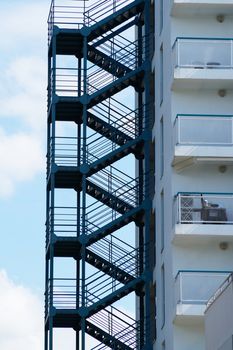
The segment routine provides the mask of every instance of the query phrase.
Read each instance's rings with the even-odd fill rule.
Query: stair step
[[[120,77],[131,71],[128,67],[121,63],[99,50],[95,47],[89,45],[88,48],[88,59],[93,63],[99,67],[105,70],[113,75],[117,77]]]
[[[88,116],[87,122],[88,126],[99,133],[104,136],[108,139],[112,141],[113,141],[120,146],[124,145],[127,141],[131,141],[132,139],[131,137],[123,133],[123,132],[111,125],[110,125],[94,115],[93,113],[87,112],[87,118]]]
[[[113,292],[107,296],[106,295],[103,299],[96,302],[89,306],[88,314],[88,318],[89,317],[103,309],[112,304],[131,293],[131,292],[136,291],[139,287],[141,285],[145,282],[140,278],[136,278],[132,281],[131,281],[124,286]]]
[[[87,246],[94,243],[112,233],[127,225],[131,222],[134,221],[138,221],[141,216],[143,213],[143,208],[136,208],[131,211],[125,214],[121,217],[111,222],[111,225],[108,224],[95,232],[87,236],[88,239]]]
[[[130,4],[125,7],[120,9],[114,14],[115,16],[111,15],[107,17],[99,23],[97,23],[91,26],[91,32],[88,37],[91,40],[95,39],[106,32],[111,30],[138,14],[143,10],[144,5],[144,1],[134,1]]]
[[[123,284],[126,284],[135,279],[134,278],[134,277],[120,268],[111,263],[88,249],[86,251],[86,261],[92,265],[93,266],[97,268],[111,277],[115,278],[115,279]]]
[[[89,173],[89,175],[92,175],[98,171],[99,171],[110,165],[131,153],[132,153],[132,150],[130,146],[123,151],[120,149],[112,155],[110,154],[107,156],[109,157],[104,160],[101,160],[100,158],[100,162],[98,164],[91,166]]]
[[[118,197],[115,196],[115,195],[108,192],[104,189],[91,182],[90,180],[87,180],[87,185],[86,189],[88,194],[99,200],[101,202],[120,213],[123,214],[127,211],[133,209],[133,206]]]
[[[88,334],[107,346],[113,349],[118,350],[134,350],[113,336],[103,330],[95,325],[93,325],[90,321],[86,321],[86,331]]]

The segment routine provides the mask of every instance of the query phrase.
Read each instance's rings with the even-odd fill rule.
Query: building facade
[[[233,269],[233,202],[232,185],[233,169],[232,165],[233,155],[232,140],[233,88],[232,31],[233,1],[177,0],[166,1],[158,0],[155,4],[155,52],[152,64],[155,76],[155,123],[153,129],[153,135],[155,146],[155,195],[153,203],[156,213],[156,265],[154,271],[154,282],[156,286],[157,313],[156,320],[157,337],[153,345],[156,350],[205,350],[204,317],[206,302]]]

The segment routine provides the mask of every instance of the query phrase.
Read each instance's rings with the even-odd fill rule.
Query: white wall
[[[204,340],[204,329],[203,325],[199,324],[185,324],[187,325],[181,324],[183,325],[174,325],[174,350],[203,350],[205,349]]]
[[[214,242],[210,240],[211,241],[204,241],[201,243],[189,245],[184,245],[174,246],[173,253],[173,259],[174,277],[178,270],[192,270],[229,271],[233,271],[233,258],[232,260],[233,252],[233,243],[228,243],[228,248],[225,250],[220,249],[218,242]]]
[[[223,23],[219,23],[216,19],[215,15],[209,16],[198,16],[181,18],[173,17],[172,24],[172,35],[171,39],[173,43],[178,36],[183,37],[181,36],[190,37],[198,37],[233,38],[233,24],[231,16],[226,16]]]
[[[233,336],[233,283],[230,283],[226,289],[222,293],[213,303],[207,310],[205,316],[205,326],[206,346],[206,350],[232,350],[232,340],[228,340]]]
[[[177,90],[172,92],[172,114],[171,118],[173,123],[177,114],[192,114],[227,115],[233,115],[233,102],[232,104],[233,96],[233,90],[227,90],[225,97],[220,97],[217,90],[211,90],[199,91],[191,90],[187,91],[183,90]]]
[[[219,170],[219,164],[207,164],[203,165],[196,164],[184,169],[181,173],[177,173],[174,168],[173,179],[173,191],[174,195],[178,192],[202,192],[225,193],[229,193],[233,192],[232,182],[233,176],[233,165],[228,165],[225,172],[221,173]]]

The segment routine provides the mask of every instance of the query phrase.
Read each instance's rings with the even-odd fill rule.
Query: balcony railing
[[[175,140],[177,145],[181,145],[220,146],[233,146],[233,116],[209,115],[177,115],[175,123]]]
[[[175,67],[184,68],[209,69],[213,68],[217,69],[224,68],[233,68],[233,39],[211,38],[177,38],[173,47],[174,53]]]
[[[175,280],[175,284],[176,298],[177,304],[206,304],[210,298],[231,273],[230,271],[226,271],[222,272],[218,271],[179,271],[177,275]]]
[[[213,194],[201,193],[197,194],[185,193],[186,194],[179,193],[176,198],[176,201],[177,223],[182,224],[233,224],[233,194]]]

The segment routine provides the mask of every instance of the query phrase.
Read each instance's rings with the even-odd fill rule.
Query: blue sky
[[[28,0],[1,0],[0,20],[1,24],[0,49],[0,160],[1,167],[0,176],[0,230],[1,234],[0,257],[0,349],[5,350],[26,350],[33,349],[38,350],[43,348],[43,297],[44,287],[45,193],[46,97],[47,16],[50,0],[40,0],[34,3]]]
[[[1,72],[0,89],[0,162],[1,166],[0,179],[0,194],[1,226],[2,243],[0,247],[0,267],[6,270],[12,278],[33,288],[37,288],[41,283],[40,277],[43,273],[43,267],[41,263],[41,257],[44,253],[43,249],[45,212],[44,206],[45,200],[45,162],[46,112],[46,55],[47,33],[46,19],[49,5],[49,1],[40,0],[39,5],[23,0],[11,1],[1,1],[1,12],[0,16],[2,33],[0,40],[0,68]]]

